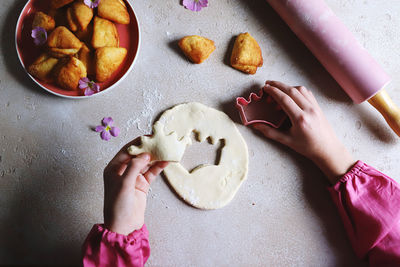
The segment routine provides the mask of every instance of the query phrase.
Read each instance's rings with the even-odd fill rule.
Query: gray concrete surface
[[[15,53],[14,34],[17,17],[25,2],[20,0],[3,0],[0,11],[1,47],[0,70],[0,264],[79,264],[81,244],[94,223],[102,222],[103,188],[101,171],[122,145],[138,136],[150,133],[150,126],[161,112],[178,103],[196,101],[224,111],[235,121],[240,122],[233,105],[233,98],[259,88],[266,79],[276,79],[295,85],[304,85],[313,91],[340,138],[357,159],[362,159],[400,182],[399,138],[394,135],[377,112],[366,103],[354,105],[336,83],[263,0],[210,1],[209,7],[197,13],[184,9],[178,0],[169,1],[155,0],[132,2],[140,21],[142,35],[140,55],[133,70],[118,88],[100,97],[77,101],[52,96],[34,84],[24,72]],[[220,210],[208,211],[197,210],[185,204],[172,192],[163,177],[156,181],[149,196],[146,222],[150,231],[151,256],[147,266],[364,266],[353,253],[337,213],[326,190],[327,183],[319,170],[309,161],[284,147],[255,135],[251,130],[237,124],[248,145],[250,158],[248,179],[243,185],[230,205]],[[395,0],[380,1],[376,0],[351,1],[345,0],[327,0],[328,3],[362,43],[394,79],[387,89],[395,102],[400,104],[400,93],[396,85],[400,84],[400,17],[400,2]],[[233,39],[239,33],[249,31],[261,45],[265,64],[253,77],[243,74],[229,67],[226,62]],[[184,58],[177,48],[176,41],[183,35],[200,34],[215,41],[217,49],[204,64],[194,65]],[[121,135],[105,143],[89,128],[99,124],[103,116],[112,116],[121,130]],[[204,162],[205,158],[196,156],[198,152],[215,149],[204,145],[191,148],[184,160],[188,167]],[[214,155],[205,152],[211,163]]]

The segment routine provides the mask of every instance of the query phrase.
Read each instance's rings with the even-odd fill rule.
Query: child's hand
[[[105,227],[114,232],[126,235],[141,228],[144,223],[144,214],[146,206],[146,197],[151,184],[160,173],[168,164],[167,162],[158,162],[149,167],[150,154],[143,154],[133,157],[127,153],[127,148],[131,143],[122,148],[106,167],[104,171],[104,191],[105,195],[104,200],[104,221]]]
[[[284,132],[262,124],[255,124],[254,128],[260,131],[267,137],[286,145],[301,154],[311,159],[328,177],[332,183],[336,182],[338,177],[346,173],[352,166],[355,162],[350,154],[336,136],[331,126],[325,117],[312,93],[304,87],[292,87],[276,81],[267,81],[264,91],[273,97],[286,113],[291,121],[292,126],[289,130]]]

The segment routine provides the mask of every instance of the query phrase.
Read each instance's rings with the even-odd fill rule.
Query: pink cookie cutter
[[[236,107],[239,111],[240,116],[243,124],[247,126],[256,123],[263,123],[271,126],[275,128],[280,128],[287,117],[286,114],[275,100],[267,94],[266,94],[262,88],[257,96],[256,92],[250,94],[248,100],[243,97],[236,97]]]

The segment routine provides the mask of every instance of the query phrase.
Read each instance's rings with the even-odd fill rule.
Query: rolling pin
[[[333,12],[323,0],[266,0],[288,25],[298,37],[309,49],[344,90],[354,102],[358,104],[367,100],[373,106],[381,113],[389,125],[398,136],[400,136],[400,110],[393,102],[387,93],[384,88],[390,81],[391,79],[382,68],[368,53],[358,42],[352,34]]]

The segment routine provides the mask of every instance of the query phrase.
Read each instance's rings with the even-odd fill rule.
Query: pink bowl
[[[67,90],[60,87],[53,83],[48,83],[38,80],[27,72],[34,82],[47,91],[58,96],[69,98],[78,99],[90,97],[102,94],[117,86],[128,74],[132,68],[137,57],[140,45],[140,33],[138,20],[130,3],[125,0],[125,1],[131,20],[130,24],[126,25],[115,23],[120,39],[120,47],[123,47],[127,49],[128,53],[124,61],[119,68],[110,79],[102,83],[98,83],[101,91],[91,96],[85,96],[82,94],[82,90]],[[22,10],[22,11],[17,22],[15,38],[15,43],[18,56],[21,63],[25,70],[36,60],[43,51],[43,47],[37,47],[33,42],[31,35],[33,17],[35,12],[40,11],[47,13],[49,9],[49,0],[29,0]]]

